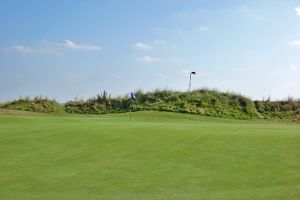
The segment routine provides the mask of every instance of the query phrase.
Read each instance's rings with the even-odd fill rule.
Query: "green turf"
[[[133,113],[133,121],[128,121],[129,114],[121,114],[97,116],[16,116],[0,115],[0,200],[53,200],[126,199],[130,200],[175,199],[202,199],[209,200],[213,199],[246,200],[270,199],[295,200],[300,199],[300,125],[269,122],[226,120],[179,114],[150,112]]]

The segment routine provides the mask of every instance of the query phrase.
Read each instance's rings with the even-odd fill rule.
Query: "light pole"
[[[196,72],[193,71],[193,72],[188,73],[190,74],[189,85],[189,93],[191,90],[191,77],[192,75],[196,75]]]

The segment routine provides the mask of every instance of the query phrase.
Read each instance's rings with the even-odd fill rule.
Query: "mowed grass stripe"
[[[0,199],[300,199],[300,125],[269,122],[232,120],[202,117],[189,115],[153,112],[133,113],[133,117],[130,123],[128,114],[93,116],[10,116],[0,115]]]

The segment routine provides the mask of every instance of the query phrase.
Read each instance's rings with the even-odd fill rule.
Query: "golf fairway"
[[[300,124],[222,119],[180,114],[153,112],[140,112],[131,114],[133,119],[129,122],[129,114],[114,114],[95,116],[66,115],[58,116],[47,115],[35,116],[0,115],[0,199],[7,200],[90,200],[94,199],[111,200],[177,199],[234,200],[252,200],[273,199],[295,200],[300,199]]]

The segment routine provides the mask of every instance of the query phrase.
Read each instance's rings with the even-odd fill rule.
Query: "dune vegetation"
[[[35,112],[58,113],[94,114],[115,113],[120,113],[132,111],[144,111],[148,110],[155,111],[160,111],[195,114],[205,116],[241,119],[280,119],[285,120],[300,121],[300,100],[295,100],[291,98],[281,101],[271,101],[270,99],[258,101],[254,101],[244,96],[229,92],[222,92],[214,90],[205,89],[201,89],[190,92],[183,92],[167,90],[157,90],[150,92],[144,92],[140,90],[135,93],[137,98],[133,103],[127,95],[114,98],[105,91],[92,98],[84,100],[73,100],[61,105],[56,101],[41,97],[37,97],[32,99],[28,98],[22,98],[2,105],[2,108]]]

